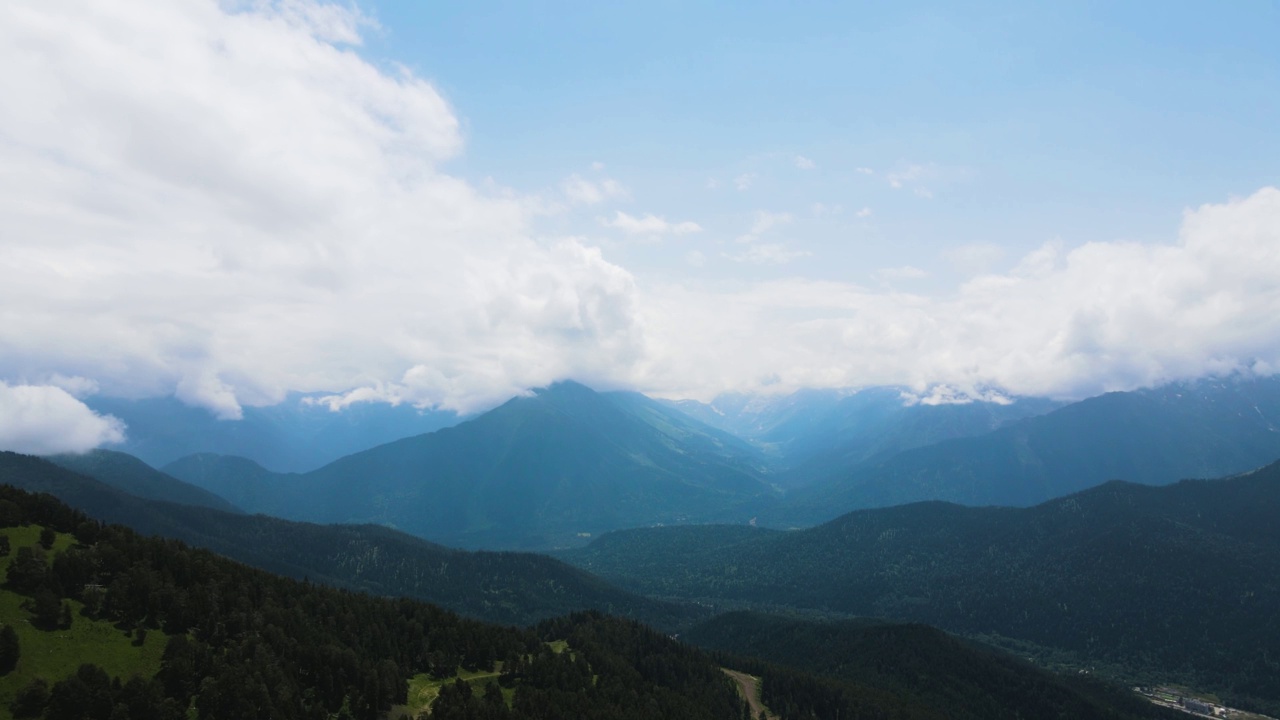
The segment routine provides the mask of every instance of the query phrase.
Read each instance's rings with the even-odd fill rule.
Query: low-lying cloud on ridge
[[[295,0],[228,10],[217,2],[100,3],[84,1],[0,6],[0,224],[0,380],[10,397],[0,409],[12,421],[15,392],[36,393],[50,402],[23,405],[27,426],[41,428],[32,413],[76,423],[54,378],[83,377],[107,394],[175,395],[227,418],[239,417],[242,404],[271,404],[290,391],[332,391],[331,406],[378,399],[474,411],[562,377],[662,394],[707,397],[719,391],[886,384],[998,387],[1010,393],[1072,397],[1236,370],[1273,374],[1280,360],[1280,189],[1187,210],[1179,236],[1166,244],[1098,242],[1070,248],[1049,244],[1003,271],[979,276],[944,297],[797,278],[723,286],[641,284],[585,238],[539,236],[543,200],[503,190],[481,190],[442,168],[464,148],[457,115],[432,85],[405,70],[376,68],[355,52],[368,20],[347,8]],[[586,206],[627,197],[625,191],[575,184]],[[121,428],[107,424],[77,437],[106,441]]]

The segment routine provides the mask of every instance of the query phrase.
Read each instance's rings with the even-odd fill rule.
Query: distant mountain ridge
[[[335,411],[319,400],[323,395],[292,394],[282,402],[268,407],[243,406],[240,420],[220,420],[204,408],[192,407],[172,397],[133,399],[93,396],[84,401],[96,413],[114,415],[127,425],[125,441],[108,448],[132,454],[155,468],[196,452],[245,456],[274,471],[291,472],[312,470],[341,457],[391,441],[452,426],[462,419],[452,411],[420,410],[408,404],[356,403]]]
[[[778,495],[768,482],[767,463],[752,445],[636,393],[597,393],[577,383],[563,382],[510,402],[457,426],[391,443],[346,457],[308,474],[274,474],[243,460],[196,455],[165,466],[164,471],[225,498],[247,511],[312,522],[386,524],[434,541],[461,547],[526,548],[565,546],[616,528],[730,519],[743,522],[759,503]]]
[[[112,487],[139,498],[210,508],[226,512],[241,513],[237,507],[217,495],[156,470],[139,459],[126,453],[99,449],[80,454],[62,454],[47,457],[50,462],[72,471],[92,477]]]
[[[672,405],[708,424],[736,434],[763,449],[781,468],[775,481],[787,488],[798,487],[846,472],[867,462],[885,459],[903,451],[951,439],[981,435],[1018,420],[1052,411],[1063,403],[1040,398],[967,399],[931,405],[913,397],[904,387],[871,387],[857,391],[808,389],[777,397],[725,394],[706,404],[693,401],[676,401]]]
[[[856,508],[889,506],[924,500],[942,500],[970,505],[1028,506],[1116,479],[1148,484],[1164,484],[1188,477],[1216,477],[1252,469],[1280,458],[1280,377],[1235,378],[1172,384],[1154,389],[1101,395],[1017,421],[987,434],[949,440],[905,451],[881,461],[859,465],[794,491],[777,507],[762,514],[761,521],[781,526],[814,524]]]

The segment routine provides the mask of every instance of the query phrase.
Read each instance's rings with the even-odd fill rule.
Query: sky
[[[672,397],[895,384],[947,398],[1035,395],[1069,399],[1212,375],[1280,371],[1280,7],[1273,2],[942,3],[618,2],[422,2],[22,0],[0,5],[0,354],[0,448],[52,453],[119,441],[129,429],[85,407],[87,396],[174,397],[226,419],[299,393],[320,393],[335,411],[356,402],[393,402],[474,412],[560,378]]]

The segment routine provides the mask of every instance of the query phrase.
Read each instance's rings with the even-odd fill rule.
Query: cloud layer
[[[7,4],[0,11],[0,94],[9,99],[0,113],[0,213],[6,238],[0,249],[0,378],[41,384],[54,374],[92,378],[110,394],[169,394],[234,419],[243,403],[272,403],[286,391],[384,388],[383,397],[471,410],[565,375],[593,375],[634,362],[640,338],[630,277],[588,247],[569,239],[534,240],[528,226],[535,202],[500,191],[488,196],[439,168],[462,148],[458,119],[434,87],[406,71],[376,69],[352,49],[365,19],[339,6],[283,1],[226,13],[218,2],[183,1],[140,4],[83,2]],[[614,183],[570,178],[565,190],[573,201],[591,203],[624,192]]]
[[[357,53],[368,20],[343,7],[295,0],[228,11],[218,2],[101,3],[85,2],[0,4],[0,319],[0,420],[13,447],[36,448],[66,423],[66,450],[115,438],[122,428],[92,414],[56,384],[73,377],[108,394],[176,396],[231,419],[247,404],[271,404],[291,390],[332,392],[331,406],[378,399],[473,411],[561,377],[663,394],[706,397],[719,391],[931,383],[1068,397],[1241,369],[1271,374],[1280,364],[1280,189],[1187,211],[1179,236],[1162,243],[1095,242],[1071,248],[1050,244],[1010,265],[984,245],[959,248],[950,259],[981,274],[947,295],[928,296],[801,277],[675,284],[632,273],[608,259],[591,239],[540,233],[548,202],[486,185],[483,190],[447,172],[447,161],[464,150],[458,116],[432,85],[405,70],[376,67]],[[606,234],[711,236],[714,223],[608,210],[630,194],[618,180],[570,175],[555,191]],[[806,254],[774,240],[792,214],[763,212],[715,259],[752,271]],[[918,192],[941,171],[913,165],[887,176],[888,183]],[[703,265],[715,250],[681,247],[690,267]],[[922,272],[906,265],[880,273],[884,280],[909,280]],[[734,188],[750,190],[756,177],[748,173],[733,179]]]
[[[52,386],[9,385],[0,381],[0,449],[38,455],[68,452],[83,452],[102,444],[123,441],[125,428],[121,421],[111,416],[99,416],[65,390]]]
[[[1251,372],[1270,375],[1280,368],[1280,189],[1266,187],[1251,196],[1187,211],[1176,243],[1095,242],[1069,249],[1051,242],[1024,257],[1010,271],[976,276],[950,295],[933,297],[797,278],[753,284],[731,293],[710,295],[670,286],[650,296],[656,345],[687,348],[650,382],[683,393],[705,394],[705,387],[742,388],[907,384],[922,388],[934,382],[972,389],[995,386],[1014,393],[1074,398],[1213,374]]]

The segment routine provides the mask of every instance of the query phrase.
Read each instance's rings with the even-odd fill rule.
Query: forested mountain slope
[[[542,622],[533,631],[481,624],[419,602],[371,597],[277,577],[169,540],[142,537],[122,527],[97,523],[52,498],[0,485],[0,534],[13,538],[12,556],[0,556],[5,582],[0,592],[0,624],[31,623],[16,639],[0,627],[0,697],[13,700],[0,709],[25,717],[109,719],[127,717],[166,720],[233,718],[347,718],[367,720],[429,713],[435,719],[506,720],[573,717],[628,720],[743,718],[747,707],[718,665],[753,667],[754,661],[712,656],[634,623],[588,612]],[[831,702],[831,685],[799,671],[768,669],[765,691],[778,693],[785,720],[803,720]],[[963,687],[967,698],[1025,714],[1041,707],[1079,708],[1071,697],[1032,701],[971,683],[965,669],[938,666],[940,688]],[[908,720],[943,717],[936,707],[877,691],[856,698],[860,717]],[[1121,700],[1105,718],[1160,717],[1156,712],[1132,713]],[[911,663],[903,648],[879,652],[876,662]],[[107,652],[140,656],[141,662],[96,664]],[[924,644],[946,642],[945,636],[925,636]]]
[[[681,637],[701,647],[757,659],[758,665],[741,664],[762,678],[762,699],[770,708],[786,717],[868,717],[868,705],[890,706],[899,714],[954,720],[1016,720],[1020,718],[1093,718],[1186,717],[1179,713],[1157,707],[1120,686],[1108,684],[1074,673],[1058,675],[980,643],[962,640],[931,627],[858,620],[815,622],[747,612],[723,614],[695,627]],[[807,679],[802,673],[818,674],[823,680]]]
[[[546,556],[511,552],[469,552],[446,548],[379,526],[325,526],[142,500],[38,458],[0,452],[0,481],[31,491],[49,493],[102,521],[120,523],[142,533],[178,539],[277,574],[380,595],[403,596],[431,602],[464,614],[492,622],[522,625],[580,610],[595,609],[638,619],[662,628],[680,628],[703,615],[697,609],[649,600],[620,590],[583,571]]]
[[[613,533],[561,556],[624,587],[653,595],[731,606],[783,606],[923,622],[966,634],[995,634],[1073,653],[1083,665],[1114,666],[1125,673],[1185,682],[1231,695],[1244,702],[1280,710],[1280,600],[1280,463],[1243,476],[1154,487],[1115,482],[1030,508],[970,508],[936,502],[854,512],[810,530],[787,532],[734,527],[656,528]]]
[[[25,596],[27,609],[5,602],[4,623],[32,622],[44,629],[4,645],[0,684],[18,702],[0,712],[17,710],[25,717],[108,719],[114,718],[279,720],[293,718],[344,718],[374,720],[406,706],[410,683],[437,683],[438,695],[429,707],[433,718],[505,719],[567,717],[716,720],[741,716],[743,703],[719,668],[706,655],[632,622],[587,613],[544,624],[535,631],[482,624],[420,602],[378,598],[278,577],[169,540],[142,537],[120,526],[102,526],[49,497],[0,486],[0,529],[36,525],[49,544],[20,545],[6,558],[4,598]],[[25,676],[27,666],[57,650],[70,658],[96,658],[103,642],[118,643],[116,630],[103,635],[78,631],[82,626],[111,627],[126,629],[137,644],[162,644],[161,662],[130,677],[114,677],[92,661],[72,660],[45,668],[22,688],[8,688],[7,673]]]
[[[242,460],[195,456],[164,467],[166,472],[218,494],[247,511],[316,522],[371,523],[389,525],[424,538],[454,546],[496,548],[542,548],[580,544],[588,537],[617,528],[743,517],[752,503],[774,497],[761,456],[744,442],[639,395],[628,393],[599,394],[579,384],[565,382],[520,398],[458,426],[380,446],[301,475],[275,475]]]

